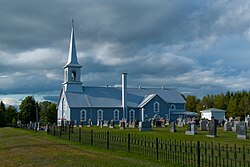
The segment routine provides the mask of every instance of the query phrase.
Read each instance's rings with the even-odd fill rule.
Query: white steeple
[[[66,65],[64,66],[82,66],[78,63],[77,56],[76,47],[75,43],[74,30],[74,21],[72,18],[72,26],[70,40],[69,48],[68,61]]]
[[[69,48],[68,61],[66,65],[64,67],[64,80],[63,85],[65,89],[65,91],[72,92],[82,92],[81,72],[81,67],[82,67],[78,62],[77,58],[77,54],[75,42],[74,31],[74,20],[72,20],[72,28],[71,32]]]

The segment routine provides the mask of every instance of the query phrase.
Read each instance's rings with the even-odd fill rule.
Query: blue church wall
[[[119,120],[121,120],[123,114],[122,112],[122,108],[92,108],[91,115],[91,117],[93,125],[96,125],[97,124],[97,120],[98,118],[97,113],[98,111],[102,111],[103,117],[102,115],[102,120],[106,120],[109,121],[114,120],[115,123],[118,124],[119,122]],[[118,120],[115,120],[114,119],[114,112],[116,109],[119,113],[119,115]]]
[[[135,108],[129,107],[127,109],[127,121],[130,122],[134,119],[134,120],[138,120],[141,121],[140,111],[139,108]],[[132,117],[131,112],[135,113],[133,114],[133,118],[130,117]]]
[[[154,117],[154,116],[159,114],[161,117],[166,118],[166,114],[170,113],[169,112],[169,104],[168,104],[158,96],[155,96],[152,100],[147,103],[143,108],[144,108],[144,113],[145,117],[151,118]],[[154,104],[157,103],[159,104],[159,112],[154,112]]]
[[[81,124],[86,125],[88,124],[88,120],[91,116],[90,113],[91,109],[85,108],[87,109],[77,108],[71,108],[71,116],[70,114],[71,122],[73,122],[75,124],[79,125]],[[86,112],[86,117],[85,115],[86,119],[84,120],[80,120],[82,117],[81,113],[84,109]]]

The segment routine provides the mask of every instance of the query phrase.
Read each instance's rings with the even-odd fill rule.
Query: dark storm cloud
[[[95,1],[89,0],[75,0],[71,1],[61,0],[46,1],[42,0],[13,0],[9,1],[3,0],[0,4],[0,93],[23,93],[59,91],[63,77],[63,67],[67,61],[68,45],[72,16],[75,21],[75,33],[79,62],[83,65],[82,76],[84,85],[120,85],[120,72],[128,72],[130,85],[135,86],[141,85],[158,86],[164,85],[178,88],[182,91],[194,93],[201,92],[214,92],[228,89],[237,90],[249,88],[250,71],[248,66],[250,62],[247,58],[250,38],[250,3],[246,1],[230,1],[226,0],[214,1],[208,1],[196,0],[191,2],[184,0],[171,1],[159,0],[130,0],[126,1],[108,0],[99,0]]]

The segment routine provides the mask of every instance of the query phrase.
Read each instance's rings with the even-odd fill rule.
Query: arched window
[[[76,79],[76,72],[74,71],[72,71],[72,76],[71,76],[73,81],[77,80]]]
[[[103,120],[103,110],[99,109],[97,112],[97,123],[99,120]]]
[[[158,102],[156,102],[153,104],[153,108],[155,113],[159,113],[160,111],[160,107],[159,109],[160,105]]]
[[[66,101],[64,97],[62,100],[62,113],[61,118],[64,119],[65,117],[66,105]]]
[[[132,108],[129,112],[129,119],[130,121],[134,121],[135,119],[135,112]]]
[[[80,111],[80,120],[85,121],[87,121],[87,111],[84,109]]]
[[[114,121],[119,121],[119,110],[117,108],[115,111],[114,109],[113,118],[114,116]]]

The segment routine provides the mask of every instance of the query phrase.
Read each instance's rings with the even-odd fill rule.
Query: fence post
[[[109,131],[107,131],[107,149],[109,149]]]
[[[130,152],[130,138],[131,140],[130,136],[130,132],[128,135],[128,152]]]
[[[200,141],[197,141],[197,163],[198,167],[200,167]]]
[[[246,158],[245,153],[245,145],[243,145],[243,147],[242,151],[243,155],[242,154],[243,159],[244,163],[243,161],[245,167],[245,162]]]
[[[91,146],[93,146],[93,130],[91,130]]]
[[[158,138],[156,138],[156,153],[157,161],[159,158],[159,145]]]
[[[79,142],[81,142],[81,128],[79,128]]]
[[[69,142],[70,140],[70,124],[69,127],[69,131],[68,129],[69,133],[69,137],[68,135]]]
[[[54,131],[53,132],[55,137],[55,124],[53,127]]]
[[[62,132],[62,128],[60,128],[59,138],[60,137],[61,139]]]

